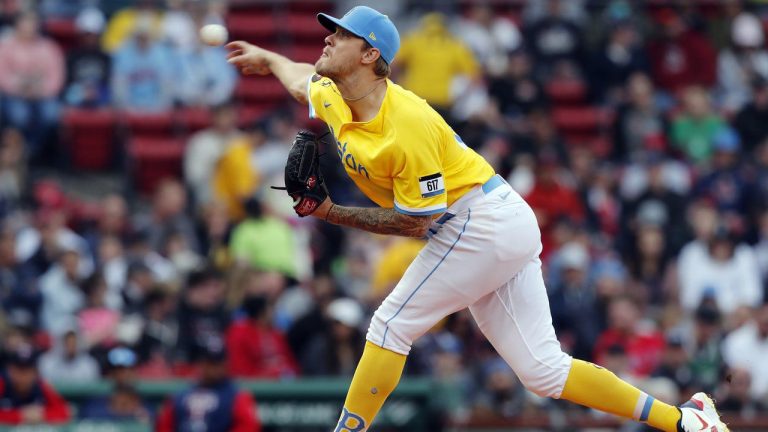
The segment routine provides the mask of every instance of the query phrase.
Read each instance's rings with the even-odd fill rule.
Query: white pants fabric
[[[468,307],[482,332],[502,357],[512,368],[527,388],[540,396],[559,398],[571,367],[571,357],[562,351],[553,329],[549,305],[538,256],[541,251],[540,231],[532,209],[509,185],[504,183],[487,193],[479,186],[452,205],[444,215],[432,225],[430,240],[409,267],[401,280],[374,314],[367,336],[368,341],[389,350],[407,355],[413,342],[446,316]]]

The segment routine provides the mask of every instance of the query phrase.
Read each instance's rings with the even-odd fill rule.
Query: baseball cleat
[[[686,402],[679,407],[682,415],[678,427],[679,432],[730,432],[725,423],[720,420],[720,417],[711,398],[702,391],[693,395],[690,400]]]

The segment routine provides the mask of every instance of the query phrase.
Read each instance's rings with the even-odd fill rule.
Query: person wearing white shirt
[[[749,371],[752,378],[750,393],[752,397],[759,400],[768,397],[768,362],[764,360],[768,359],[768,304],[764,304],[755,312],[753,321],[742,326],[727,336],[723,342],[722,349],[723,357],[727,365],[732,368],[739,368]]]

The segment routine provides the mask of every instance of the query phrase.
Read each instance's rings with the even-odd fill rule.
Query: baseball
[[[228,37],[228,33],[227,29],[223,26],[218,24],[210,24],[203,26],[200,30],[200,37],[203,43],[212,46],[220,46],[227,42]]]

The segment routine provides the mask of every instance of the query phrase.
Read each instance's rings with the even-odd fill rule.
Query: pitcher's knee
[[[380,307],[373,315],[366,337],[368,341],[376,345],[403,355],[408,355],[410,351],[413,341],[417,335],[414,334],[414,326],[409,326],[407,322],[389,317],[384,317]]]
[[[559,398],[562,392],[570,370],[571,361],[571,357],[564,353],[560,355],[548,358],[546,363],[539,361],[523,370],[515,370],[522,383],[528,390],[541,397]]]

